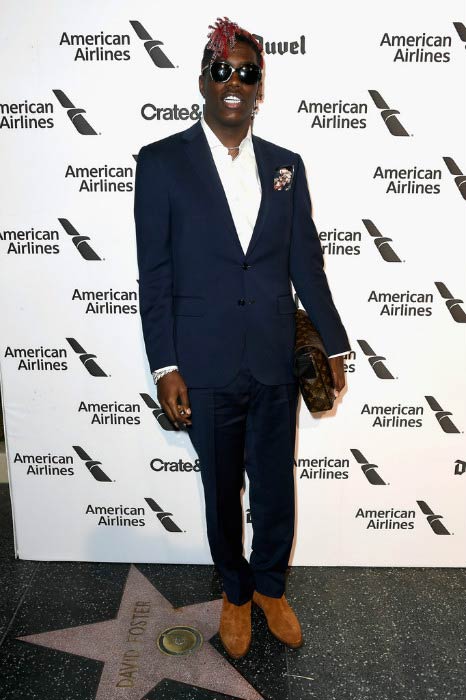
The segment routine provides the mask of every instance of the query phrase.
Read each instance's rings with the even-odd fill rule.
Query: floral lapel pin
[[[277,167],[274,172],[273,186],[274,190],[290,190],[294,174],[294,164],[290,165],[286,165]]]

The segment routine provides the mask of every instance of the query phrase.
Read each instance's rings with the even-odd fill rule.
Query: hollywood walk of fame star
[[[218,631],[222,602],[220,598],[209,602],[174,608],[169,602],[135,566],[131,565],[125,585],[117,617],[108,621],[78,626],[18,637],[22,641],[104,662],[95,700],[140,700],[163,679],[169,679],[248,700],[264,700],[261,696],[208,641]],[[203,642],[200,647],[187,654],[175,656],[168,655],[159,650],[157,643],[160,633],[170,627],[187,626],[195,628],[202,634]]]

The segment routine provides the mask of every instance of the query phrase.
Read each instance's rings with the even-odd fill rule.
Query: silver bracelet
[[[170,366],[172,367],[165,368],[158,370],[153,371],[152,374],[153,379],[155,384],[157,384],[158,380],[163,376],[168,373],[174,371],[178,369],[178,367],[174,366]]]

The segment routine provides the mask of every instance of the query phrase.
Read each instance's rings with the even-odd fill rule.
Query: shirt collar
[[[222,143],[217,136],[210,127],[205,120],[203,115],[201,115],[200,121],[209,145],[210,149],[221,147],[228,153],[228,149]],[[250,151],[253,149],[252,140],[252,129],[250,124],[246,135],[243,139],[240,144],[239,153],[246,149]]]

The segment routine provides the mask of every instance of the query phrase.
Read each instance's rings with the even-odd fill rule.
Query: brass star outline
[[[117,617],[107,621],[65,628],[16,638],[22,641],[100,661],[104,664],[94,700],[140,700],[163,679],[168,679],[247,700],[265,700],[246,680],[208,641],[218,632],[222,599],[175,608],[170,603],[135,566],[131,565],[124,588]],[[194,627],[200,631],[204,641],[199,648],[186,655],[170,656],[160,651],[157,646],[157,639],[163,630],[181,625]]]

